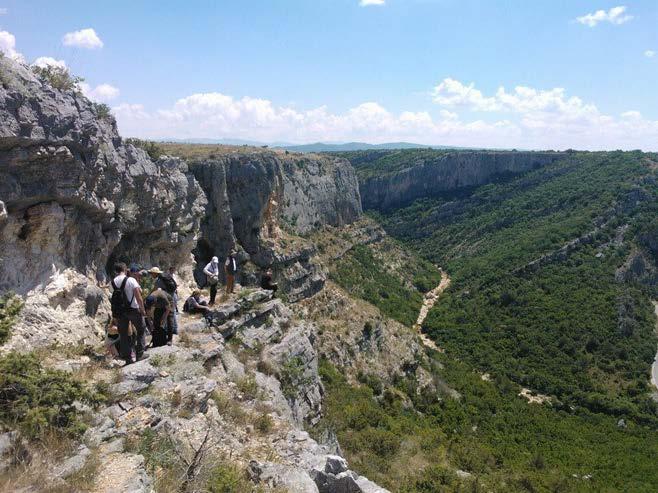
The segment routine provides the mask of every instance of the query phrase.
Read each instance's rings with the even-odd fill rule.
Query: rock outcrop
[[[289,300],[296,301],[317,292],[324,284],[324,275],[310,260],[314,249],[312,245],[281,241],[287,234],[302,235],[322,225],[341,226],[351,223],[361,215],[361,205],[356,175],[350,164],[342,159],[319,156],[290,154],[285,152],[250,148],[227,148],[225,152],[191,162],[190,167],[209,199],[207,210],[202,226],[202,236],[195,251],[198,263],[197,276],[212,256],[225,257],[231,248],[239,247],[241,263],[251,262],[254,267],[250,277],[249,269],[242,269],[242,280],[248,283],[257,282],[257,270],[272,266]]]
[[[5,58],[0,58],[0,199],[3,204],[0,209],[0,291],[11,290],[28,297],[22,318],[38,324],[38,335],[30,334],[31,323],[24,332],[20,323],[15,331],[17,338],[14,347],[20,347],[27,338],[41,338],[40,342],[55,342],[65,326],[72,336],[89,334],[93,316],[94,280],[101,282],[106,278],[106,266],[117,259],[140,261],[148,265],[163,263],[178,265],[189,260],[189,254],[196,242],[206,202],[203,192],[182,161],[171,159],[154,162],[141,150],[123,143],[118,134],[114,118],[100,114],[97,106],[78,93],[55,89],[35,76],[30,69]]]
[[[448,192],[467,187],[483,185],[500,176],[525,172],[547,165],[564,156],[564,154],[553,152],[482,151],[458,151],[447,153],[438,153],[435,158],[428,159],[424,158],[410,163],[408,167],[391,173],[365,178],[360,182],[360,191],[364,209],[373,209],[384,211],[409,204],[418,198],[431,197],[443,192]]]

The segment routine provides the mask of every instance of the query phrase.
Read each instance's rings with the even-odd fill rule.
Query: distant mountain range
[[[347,151],[370,150],[403,149],[425,148],[444,149],[459,149],[459,147],[438,145],[427,145],[405,142],[396,142],[377,144],[373,144],[361,142],[355,142],[341,143],[337,142],[325,143],[321,142],[306,144],[294,144],[282,142],[267,143],[255,141],[239,139],[220,139],[198,138],[191,138],[187,139],[159,139],[160,141],[165,142],[199,144],[231,145],[264,146],[296,152],[308,153],[315,152],[334,152]]]
[[[330,152],[347,151],[370,150],[402,149],[425,148],[437,148],[435,149],[454,148],[450,146],[434,146],[403,142],[397,142],[377,144],[372,144],[360,142],[338,143],[325,143],[320,142],[316,143],[300,145],[277,145],[276,147],[297,152]]]

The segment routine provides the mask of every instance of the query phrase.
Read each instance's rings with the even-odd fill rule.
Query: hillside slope
[[[650,395],[649,371],[656,349],[652,300],[658,296],[656,251],[658,201],[657,158],[651,154],[614,152],[608,153],[573,153],[553,163],[509,179],[450,196],[421,198],[409,206],[374,215],[388,232],[448,271],[454,282],[425,320],[422,328],[451,357],[458,358],[499,382],[508,381],[548,396],[553,408],[583,416],[585,421],[603,423],[596,415],[647,427],[647,436],[656,436],[658,410]]]

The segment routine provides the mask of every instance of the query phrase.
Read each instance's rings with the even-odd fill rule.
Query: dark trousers
[[[218,283],[213,283],[215,284],[210,284],[210,304],[214,304],[216,299]]]
[[[158,347],[166,345],[167,341],[167,329],[165,326],[163,318],[164,314],[164,310],[156,308],[154,311],[153,320],[153,325],[154,325],[152,337],[152,347]]]
[[[141,358],[145,348],[145,327],[143,318],[138,309],[130,309],[126,315],[118,318],[117,326],[119,334],[120,357],[127,362],[131,362],[131,354],[134,347],[137,358]],[[136,332],[133,336],[129,335],[129,327],[131,322]]]

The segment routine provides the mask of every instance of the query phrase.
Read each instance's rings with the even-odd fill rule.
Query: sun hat
[[[160,270],[159,267],[155,266],[153,266],[148,272],[152,274],[161,274],[164,272]]]

